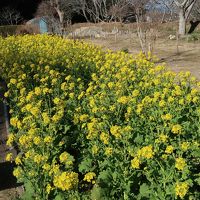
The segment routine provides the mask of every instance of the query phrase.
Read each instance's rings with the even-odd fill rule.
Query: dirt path
[[[11,200],[18,196],[18,193],[19,195],[21,188],[20,190],[19,184],[16,183],[16,179],[12,174],[12,173],[14,166],[14,161],[12,162],[6,162],[5,160],[7,153],[13,153],[14,157],[16,156],[16,152],[14,148],[10,148],[6,145],[7,135],[8,135],[7,131],[5,115],[5,107],[2,101],[3,94],[1,92],[0,95],[0,99],[1,97],[0,104],[0,200]],[[3,86],[2,82],[1,81],[0,86]]]

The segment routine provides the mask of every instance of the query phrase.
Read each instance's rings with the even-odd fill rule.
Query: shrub
[[[0,26],[0,35],[4,37],[8,36],[9,35],[15,35],[16,31],[16,29],[20,26],[16,25],[8,25],[6,26]]]
[[[65,40],[58,37],[36,35],[38,36],[20,36],[1,39],[0,62],[3,77],[7,82],[8,90],[5,94],[9,101],[11,117],[10,124],[10,133],[7,143],[9,145],[17,144],[21,151],[15,160],[18,166],[13,172],[16,177],[25,184],[26,193],[24,198],[33,199],[146,199],[198,199],[199,178],[199,117],[200,113],[199,104],[199,83],[189,72],[176,74],[167,70],[162,66],[156,66],[141,54],[134,58],[130,55],[122,52],[103,51],[99,48],[80,41]]]
[[[34,25],[25,25],[23,26],[19,26],[16,30],[16,35],[33,34],[39,34],[40,32],[40,31],[38,27]]]
[[[187,37],[187,41],[192,42],[199,41],[200,39],[200,33],[196,32],[196,33],[189,34]]]

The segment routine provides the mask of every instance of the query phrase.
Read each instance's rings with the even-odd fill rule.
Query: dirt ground
[[[14,163],[14,161],[10,162],[6,162],[5,158],[8,152],[9,153],[13,153],[14,158],[16,156],[16,152],[14,148],[9,148],[6,144],[7,136],[8,134],[6,128],[6,121],[4,111],[5,113],[4,105],[2,101],[1,102],[3,93],[0,89],[0,91],[0,138],[0,185],[0,200],[11,200],[19,196],[19,194],[21,194],[23,189],[21,185],[17,183],[17,181],[15,177],[14,177],[12,173],[15,166]],[[0,80],[0,87],[3,87],[3,84]]]
[[[170,40],[168,36],[166,35],[156,39],[155,41],[153,54],[158,58],[158,64],[165,63],[167,67],[168,67],[172,70],[177,72],[182,71],[192,71],[190,72],[200,80],[200,41],[190,42],[186,40],[188,39],[183,39],[179,40],[178,45],[176,40]],[[114,36],[105,38],[101,38],[85,39],[87,41],[101,46],[105,49],[118,50],[127,49],[130,54],[136,55],[141,51],[141,47],[136,33],[129,35],[120,35],[117,37]],[[179,47],[177,51],[177,46]]]

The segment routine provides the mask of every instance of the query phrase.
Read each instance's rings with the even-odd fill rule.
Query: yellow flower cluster
[[[189,187],[188,183],[186,182],[179,182],[177,183],[176,184],[175,189],[176,195],[180,197],[182,200],[184,198],[188,191]]]
[[[14,137],[15,139],[14,134],[10,133],[7,140],[6,144],[10,147],[11,147],[14,141]]]
[[[183,170],[186,165],[186,162],[184,158],[180,157],[178,158],[176,158],[176,160],[175,167],[179,170]]]
[[[14,169],[13,174],[15,177],[19,178],[20,177],[22,173],[22,169],[19,167],[18,167]]]
[[[12,153],[8,153],[6,156],[6,161],[11,161],[13,157],[13,154]]]
[[[41,195],[40,187],[35,187],[35,198],[43,199],[55,198],[56,194],[62,193],[64,199],[75,199],[73,194],[79,195],[81,200],[90,193],[92,183],[96,183],[99,188],[102,184],[111,192],[106,194],[110,200],[115,197],[121,199],[142,198],[140,184],[143,183],[153,189],[149,195],[149,199],[158,199],[159,191],[166,191],[167,186],[174,185],[175,189],[168,195],[170,200],[176,196],[182,198],[189,197],[190,193],[196,190],[196,183],[193,179],[191,189],[185,185],[188,177],[197,177],[195,170],[198,159],[199,138],[200,98],[200,83],[188,72],[182,72],[178,74],[168,70],[164,66],[156,65],[148,60],[142,53],[135,57],[122,52],[103,51],[99,48],[81,41],[75,41],[53,36],[42,35],[30,36],[26,35],[6,38],[0,38],[0,56],[1,76],[6,81],[8,89],[5,93],[5,97],[9,99],[11,132],[6,143],[10,146],[16,143],[20,149],[20,153],[15,160],[17,167],[13,173],[18,179],[40,185],[44,190]],[[166,178],[163,172],[169,172],[172,178]],[[78,180],[78,174],[86,176],[82,180]],[[7,160],[11,160],[11,155],[7,154]],[[76,189],[84,187],[81,193]],[[132,192],[133,185],[137,186]],[[117,192],[112,190],[118,188]]]
[[[131,167],[135,169],[139,169],[140,165],[140,159],[137,157],[135,157],[135,158],[131,160]]]
[[[97,175],[93,172],[89,172],[86,174],[85,175],[83,180],[89,182],[93,183],[94,184],[95,183],[94,179],[96,176]]]
[[[59,175],[55,176],[53,182],[55,187],[56,187],[62,190],[63,191],[67,191],[77,186],[78,182],[78,174],[74,172],[64,172]]]
[[[172,132],[175,134],[177,134],[181,133],[181,129],[182,129],[181,125],[177,124],[178,125],[174,125],[172,128]]]
[[[146,146],[140,149],[139,149],[137,153],[138,157],[143,157],[148,159],[152,158],[154,154],[153,149],[154,148],[150,145],[148,146]]]
[[[165,153],[170,154],[172,153],[174,149],[172,145],[170,145],[166,147]]]
[[[117,138],[120,138],[121,136],[121,127],[116,125],[114,127],[113,125],[110,129],[110,133]]]
[[[63,163],[64,163],[68,165],[72,165],[74,160],[73,156],[72,156],[68,153],[67,152],[63,152],[59,157],[60,162]]]

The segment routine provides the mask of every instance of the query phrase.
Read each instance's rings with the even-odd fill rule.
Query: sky
[[[0,0],[0,8],[6,7],[7,6],[17,9],[21,14],[25,20],[27,20],[33,18],[34,13],[36,10],[38,3],[42,0]]]

